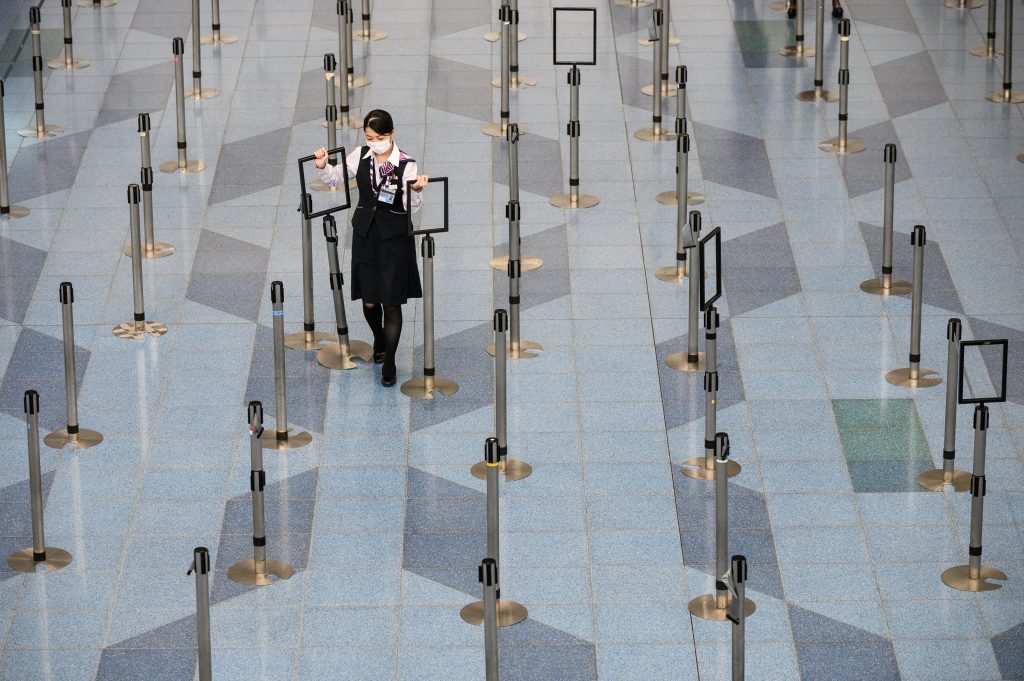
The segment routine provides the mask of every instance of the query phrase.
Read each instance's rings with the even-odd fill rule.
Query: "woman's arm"
[[[338,186],[344,182],[344,173],[341,165],[332,166],[328,164],[321,168],[319,165],[320,159],[318,150],[317,166],[320,179],[329,186]],[[348,168],[349,178],[354,178],[359,164],[359,147],[346,157],[345,162]],[[325,154],[327,150],[322,150]]]
[[[423,201],[421,192],[422,188],[426,183],[426,178],[418,175],[418,169],[415,160],[406,164],[402,180],[404,187],[408,188],[410,182],[419,186],[412,190],[409,197],[409,209],[413,212],[417,211],[421,206]]]

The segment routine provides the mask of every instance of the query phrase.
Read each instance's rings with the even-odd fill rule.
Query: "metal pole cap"
[[[973,427],[978,430],[987,430],[989,426],[989,410],[986,404],[981,403],[976,406],[974,416]]]
[[[702,216],[699,210],[692,210],[689,214],[689,222],[692,229],[695,234],[701,232],[702,222]],[[684,196],[682,200],[686,200]]]
[[[731,572],[734,582],[738,584],[743,583],[747,581],[747,561],[745,556],[737,554],[732,556],[731,561]]]
[[[334,72],[337,66],[337,62],[334,53],[325,53],[324,58],[324,68],[325,72]]]
[[[688,154],[690,150],[690,139],[689,134],[685,132],[681,132],[677,139],[677,144],[680,151]]]
[[[504,333],[508,331],[508,312],[504,309],[499,309],[494,312],[493,319],[493,328],[495,332]]]
[[[127,194],[129,204],[138,204],[140,201],[140,185],[133,183],[128,185]]]
[[[498,581],[498,568],[495,560],[491,558],[486,558],[482,560],[478,570],[478,575],[479,581],[487,587],[492,587],[497,585]]]
[[[191,575],[194,571],[198,574],[204,575],[209,573],[210,569],[210,565],[209,552],[207,548],[201,546],[194,549],[194,555],[192,564],[186,574]]]
[[[270,292],[271,290],[271,300],[274,305],[278,305],[283,303],[284,295],[284,289],[283,282],[279,280],[276,280],[271,283]]]
[[[911,237],[911,245],[923,247],[926,243],[926,228],[922,225],[915,225]]]
[[[421,255],[425,258],[433,258],[435,254],[435,241],[431,235],[428,234],[423,236],[421,243]]]
[[[687,67],[684,65],[677,65],[675,75],[677,84],[680,89],[686,88],[687,78]]]
[[[323,221],[323,231],[326,238],[329,243],[337,241],[337,232],[336,221],[332,215],[325,215]]]
[[[986,478],[985,476],[972,475],[971,482],[971,493],[972,497],[982,497],[986,496],[987,487]]]
[[[32,29],[38,29],[39,25],[41,21],[41,11],[39,6],[30,7],[29,14],[29,18]]]
[[[493,437],[488,437],[485,442],[485,455],[484,460],[488,465],[495,466],[500,462],[500,448],[497,438]]]
[[[712,305],[705,311],[704,322],[705,329],[711,331],[717,329],[719,326],[719,314],[716,308]]]
[[[883,154],[884,162],[888,164],[895,164],[897,159],[897,146],[893,143],[887,143],[884,147]]]
[[[519,127],[517,123],[511,123],[506,126],[506,140],[511,143],[517,143],[519,138]]]
[[[0,79],[0,98],[1,100],[4,96],[4,81]]]
[[[839,21],[838,28],[838,33],[842,38],[846,38],[848,39],[851,33],[851,27],[850,20],[846,18]]]
[[[960,342],[962,335],[962,324],[960,319],[956,318],[949,318],[947,325],[947,339],[952,342]]]
[[[248,421],[251,428],[258,428],[262,426],[263,422],[263,407],[260,401],[253,400],[248,403]]]
[[[715,455],[717,459],[724,460],[728,458],[730,454],[729,438],[727,433],[723,432],[719,432],[715,434]]]
[[[503,4],[499,6],[498,13],[498,20],[503,23],[510,24],[512,21],[512,8],[508,5]]]
[[[347,0],[337,0],[336,7],[336,12],[339,16],[343,16],[347,14]]]
[[[73,286],[71,282],[61,282],[59,286],[59,299],[62,304],[72,304],[74,300]]]
[[[71,0],[62,0],[62,4],[61,2],[63,8],[70,8],[71,6]]]
[[[142,133],[151,131],[150,114],[148,113],[139,113],[138,116],[138,132]]]
[[[312,199],[311,194],[307,193],[301,195],[300,202],[300,207],[298,208],[298,212],[303,212],[304,214],[308,214],[312,212]]]
[[[184,53],[184,42],[183,38],[179,37],[175,37],[172,41],[172,51],[173,55],[178,56],[182,56]]]
[[[27,390],[24,394],[23,407],[24,405],[24,411],[26,415],[33,415],[39,413],[40,405],[38,392],[34,390]]]

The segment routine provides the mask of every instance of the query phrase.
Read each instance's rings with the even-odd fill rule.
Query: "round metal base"
[[[373,354],[372,346],[362,341],[350,340],[347,348],[343,349],[340,343],[336,342],[322,347],[317,354],[317,362],[323,366],[331,369],[344,370],[354,369],[358,366],[353,362],[353,358],[361,359],[365,362],[372,362]]]
[[[335,340],[336,336],[328,333],[315,331],[311,332],[302,331],[286,335],[284,341],[285,346],[289,348],[305,351],[320,351],[324,346],[324,344]]]
[[[823,101],[831,103],[837,101],[839,97],[838,93],[834,91],[822,90],[820,92],[813,89],[799,92],[795,95],[797,100],[804,102],[814,102]]]
[[[482,132],[488,136],[505,138],[506,134],[507,125],[499,122],[500,123],[494,123],[487,125],[482,128]],[[518,127],[520,133],[524,133],[528,131],[528,127],[520,123]]]
[[[350,128],[357,130],[362,129],[362,120],[351,116],[351,113],[347,121],[340,118],[335,122],[335,129],[342,130]],[[328,123],[325,119],[320,125],[324,128],[328,128]]]
[[[677,86],[674,84],[662,84],[662,97],[673,96],[677,93]],[[641,93],[648,96],[652,96],[653,92],[653,85],[646,85],[641,87]]]
[[[1016,104],[1024,102],[1024,93],[1017,91],[1010,91],[1008,92],[1000,90],[986,97],[987,100],[993,102],[1003,104]]]
[[[937,386],[941,384],[943,380],[935,371],[923,368],[919,370],[917,379],[910,379],[910,368],[901,368],[889,371],[885,375],[886,381],[895,386],[905,388],[927,388]]]
[[[500,32],[488,32],[482,38],[487,41],[492,43],[496,42],[500,40]],[[517,35],[517,41],[520,42],[524,41],[527,37],[525,33],[519,32]]]
[[[565,209],[584,209],[596,206],[600,201],[598,197],[587,194],[580,194],[575,197],[575,202],[570,194],[560,194],[550,198],[549,203],[554,206]]]
[[[28,216],[30,213],[30,209],[20,205],[10,205],[8,214],[0,215],[0,218],[4,218],[19,219]]]
[[[541,259],[534,257],[520,257],[520,266],[521,272],[529,272],[540,268],[544,264]],[[491,259],[490,264],[491,268],[503,272],[507,272],[509,259],[507,255]]]
[[[970,473],[959,470],[952,471],[951,480],[947,483],[945,479],[945,472],[941,469],[931,469],[920,474],[917,479],[918,484],[926,489],[939,492],[946,490],[947,484],[956,492],[965,492],[969,490],[972,476]]]
[[[168,173],[179,171],[185,174],[197,173],[206,169],[206,164],[199,160],[187,159],[184,168],[180,167],[178,161],[169,161],[161,164],[157,167],[161,172]]]
[[[678,46],[680,43],[680,39],[675,36],[670,36],[669,41],[669,46]],[[643,46],[649,47],[652,45],[652,41],[648,38],[643,38],[638,40],[639,44]]]
[[[661,204],[673,206],[678,205],[678,201],[677,192],[673,190],[659,193],[655,197],[657,202]],[[704,195],[698,192],[687,191],[687,205],[698,205],[702,203],[706,200]]]
[[[675,265],[659,268],[655,273],[656,278],[662,281],[675,284],[680,284],[688,279],[689,271],[688,263],[681,268],[682,274],[679,273],[679,268]],[[705,270],[703,278],[707,278],[708,274]]]
[[[531,465],[521,460],[506,458],[499,466],[499,473],[503,476],[506,481],[517,481],[528,477],[532,474],[533,470]],[[470,472],[473,477],[482,480],[486,479],[488,465],[482,461],[473,465]]]
[[[52,449],[62,450],[65,446],[70,445],[76,450],[83,450],[96,446],[102,442],[103,436],[99,432],[82,428],[74,435],[69,434],[66,428],[51,432],[43,438],[44,445]]]
[[[355,89],[365,87],[372,83],[372,79],[367,76],[361,76],[357,77],[349,77],[349,88]],[[357,127],[354,122],[353,123],[353,127]],[[360,125],[361,127],[361,120]]]
[[[969,10],[979,8],[985,4],[980,0],[946,0],[943,5],[947,8],[962,10]]]
[[[28,138],[42,138],[51,137],[64,132],[64,128],[61,126],[53,124],[46,124],[41,135],[37,127],[19,129],[18,134],[23,137]]]
[[[497,627],[503,627],[510,626],[521,622],[527,618],[528,614],[526,607],[516,602],[505,599],[497,599]],[[475,601],[462,608],[459,615],[463,621],[477,627],[483,623],[484,615],[484,606],[483,601]]]
[[[677,371],[684,372],[702,372],[706,370],[706,358],[705,353],[699,352],[697,361],[693,363],[688,362],[688,353],[683,352],[670,355],[665,360],[666,365]]]
[[[433,391],[437,391],[446,396],[454,395],[459,389],[459,385],[452,380],[437,376],[429,377],[423,377],[409,380],[403,383],[400,387],[401,392],[410,397],[422,399],[434,399]]]
[[[860,288],[863,292],[880,296],[888,296],[903,295],[912,292],[912,284],[904,280],[891,280],[889,288],[884,288],[882,281],[877,279],[871,279],[865,281],[860,284]]]
[[[215,98],[220,95],[220,90],[215,88],[199,88],[197,91],[194,87],[186,96],[186,99],[190,97],[199,100],[205,100]]]
[[[866,148],[866,144],[860,140],[852,139],[847,139],[843,146],[838,138],[832,138],[819,144],[819,149],[827,152],[840,154],[857,153],[864,151]]]
[[[779,54],[786,57],[803,58],[807,58],[815,56],[815,49],[800,45],[793,44],[780,49]]]
[[[652,128],[644,128],[634,132],[634,137],[643,141],[672,141],[676,140],[678,136],[674,131],[664,128],[656,131]]]
[[[92,0],[78,0],[77,5],[80,7],[94,7],[98,5]],[[117,4],[118,0],[100,0],[98,6],[104,7],[108,7],[113,6]]]
[[[518,349],[513,351],[511,343],[507,343],[506,347],[507,351],[506,358],[516,360],[533,358],[539,356],[536,351],[543,350],[543,346],[538,343],[526,340],[520,340]],[[489,355],[494,356],[494,344],[492,343],[487,345],[487,351]]]
[[[702,480],[715,480],[715,472],[714,468],[707,468],[707,462],[705,457],[696,457],[684,461],[680,466],[680,472],[685,476],[693,479]],[[737,462],[731,459],[727,461],[727,477],[734,477],[740,473],[742,469],[741,465]]]
[[[510,89],[523,89],[523,88],[536,86],[538,81],[534,78],[529,76],[519,76],[512,78],[509,85]],[[492,86],[500,88],[501,86],[501,78],[492,79]]]
[[[312,435],[304,430],[294,434],[289,429],[287,439],[281,440],[277,439],[277,431],[272,429],[265,429],[260,439],[264,448],[282,451],[298,449],[308,445],[312,442]]]
[[[221,33],[218,38],[213,35],[208,35],[200,37],[200,44],[205,45],[228,44],[234,44],[238,42],[238,37],[234,35]]]
[[[35,573],[40,565],[45,566],[48,572],[55,572],[69,565],[73,559],[70,553],[62,549],[50,547],[44,547],[46,558],[39,561],[35,560],[33,547],[29,547],[13,553],[7,560],[9,567],[14,570],[23,573]]]
[[[1001,47],[994,48],[991,52],[986,44],[969,49],[969,53],[975,56],[984,58],[991,59],[998,55],[1002,55],[1003,51]]]
[[[704,595],[692,599],[688,604],[688,608],[691,614],[702,619],[712,621],[727,621],[728,608],[716,608],[716,595]],[[745,617],[750,617],[756,610],[756,605],[751,599],[744,599],[744,611]]]
[[[159,337],[166,334],[168,330],[167,326],[161,323],[151,322],[145,322],[138,328],[134,322],[130,322],[121,324],[113,328],[112,332],[115,337],[126,340],[140,340],[146,335],[150,335],[154,337]]]
[[[786,2],[773,2],[768,4],[768,9],[775,11],[782,11],[786,10],[787,4]]]
[[[354,41],[367,42],[377,41],[385,39],[388,37],[388,33],[381,31],[373,30],[367,31],[359,30],[361,31],[354,32],[352,38]]]
[[[983,566],[980,570],[980,579],[970,579],[970,569],[967,564],[946,569],[941,575],[942,582],[952,588],[964,591],[974,592],[993,591],[1002,588],[1003,584],[996,584],[986,580],[992,579],[1003,581],[1008,581],[1008,576],[1002,571],[990,566]]]
[[[310,186],[314,191],[331,193],[342,192],[344,191],[344,187],[340,185],[336,185],[332,186],[327,184],[321,180],[317,179],[310,183]]]
[[[618,6],[630,8],[637,8],[649,6],[652,2],[645,0],[614,0],[614,4]]]
[[[172,255],[175,251],[175,247],[171,244],[160,242],[154,242],[151,249],[144,246],[142,252],[143,259],[156,259],[166,257]],[[132,257],[132,250],[130,245],[122,247],[122,253],[128,257]]]
[[[294,574],[294,568],[285,562],[269,559],[265,561],[265,574],[257,574],[255,568],[255,561],[250,559],[232,565],[227,572],[228,578],[237,583],[252,586],[265,586],[275,583],[270,577],[276,577],[282,579],[290,579]]]
[[[59,58],[47,61],[47,66],[52,69],[61,70],[76,70],[86,68],[90,66],[90,61],[75,59],[69,64],[66,59]]]
[[[1024,154],[1020,154],[1022,155],[1018,155],[1017,158],[1018,162],[1024,163]],[[12,205],[12,212],[14,207]]]

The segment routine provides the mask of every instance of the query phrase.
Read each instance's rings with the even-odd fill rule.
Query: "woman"
[[[351,266],[351,295],[353,300],[363,300],[363,313],[374,337],[374,362],[382,365],[381,385],[394,386],[397,379],[395,358],[402,328],[402,306],[410,298],[422,297],[414,240],[409,234],[409,211],[418,209],[422,201],[420,193],[430,179],[424,175],[417,175],[417,162],[399,150],[394,141],[395,132],[392,116],[384,110],[372,110],[365,116],[363,126],[367,145],[350,153],[345,160],[349,175],[356,177],[359,201],[352,215]],[[315,162],[324,183],[333,187],[344,182],[344,170],[339,166],[327,165],[325,147],[315,152]],[[406,196],[407,182],[412,182],[413,193]]]

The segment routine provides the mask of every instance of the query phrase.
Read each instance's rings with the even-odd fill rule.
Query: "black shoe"
[[[390,377],[382,374],[381,381],[381,385],[385,387],[391,387],[395,385],[397,381],[397,375],[390,376]]]
[[[795,2],[787,2],[786,12],[788,18],[793,19],[796,17],[796,9]]]
[[[833,5],[832,16],[835,18],[841,19],[844,15],[844,11],[841,5],[837,3]]]

